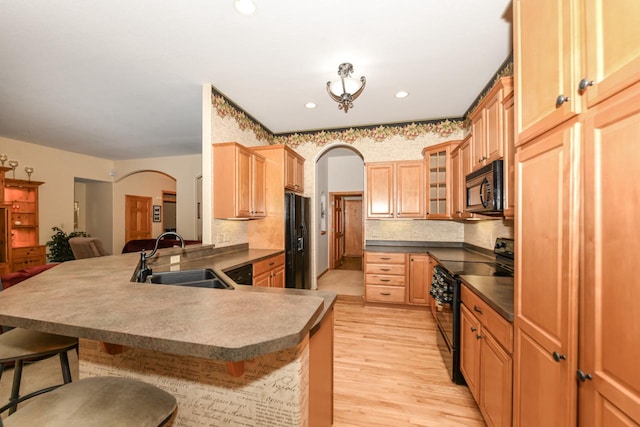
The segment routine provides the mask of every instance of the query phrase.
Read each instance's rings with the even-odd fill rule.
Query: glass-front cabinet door
[[[451,218],[452,193],[452,180],[451,182],[452,166],[451,151],[461,142],[457,140],[455,141],[450,141],[433,146],[427,147],[423,150],[423,155],[425,159],[427,172],[427,219],[447,219]]]

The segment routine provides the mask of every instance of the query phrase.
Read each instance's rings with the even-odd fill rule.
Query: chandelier
[[[343,109],[346,114],[349,108],[353,108],[353,102],[362,92],[366,84],[366,80],[364,76],[361,76],[359,81],[352,77],[353,67],[351,63],[343,63],[339,65],[338,74],[340,76],[340,80],[327,82],[327,91],[330,97],[339,104],[337,108]]]

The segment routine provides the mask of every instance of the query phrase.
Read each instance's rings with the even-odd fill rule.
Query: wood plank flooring
[[[436,344],[435,323],[429,311],[423,310],[370,306],[359,303],[338,300],[335,306],[334,371],[334,427],[367,426],[485,426],[475,402],[466,387],[455,385],[449,378]]]

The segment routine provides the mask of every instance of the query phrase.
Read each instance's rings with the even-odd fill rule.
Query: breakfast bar
[[[288,289],[261,289],[235,284],[233,290],[198,288],[131,282],[138,260],[136,253],[65,262],[0,293],[0,324],[80,338],[79,360],[81,377],[112,375],[135,378],[157,385],[171,393],[178,399],[178,410],[171,426],[223,425],[307,425],[309,418],[309,374],[315,351],[330,351],[333,325],[332,308],[335,297],[334,293]],[[206,267],[211,268],[224,278],[223,269],[271,255],[276,251],[242,248],[234,252],[199,248],[200,256],[189,256],[190,249],[171,249],[160,251],[152,267],[158,271]],[[328,336],[324,327],[331,328],[331,339],[323,338],[324,345],[319,346],[313,341]],[[175,261],[182,255],[182,262],[164,263],[163,259]]]

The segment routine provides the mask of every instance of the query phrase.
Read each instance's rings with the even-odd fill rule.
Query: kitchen
[[[564,411],[564,420],[563,425],[571,425],[576,424],[577,414],[577,401],[578,389],[575,384],[575,373],[578,367],[577,355],[575,353],[578,343],[576,342],[577,338],[577,331],[576,327],[578,314],[576,310],[575,303],[578,290],[576,285],[579,278],[597,276],[597,272],[590,272],[586,271],[581,275],[577,274],[579,265],[577,261],[581,252],[579,252],[585,249],[573,244],[576,242],[581,241],[579,233],[578,222],[579,217],[576,213],[575,206],[573,204],[568,213],[567,216],[563,216],[563,224],[568,223],[566,231],[570,234],[561,233],[561,236],[569,236],[572,238],[563,237],[563,244],[561,250],[557,255],[556,262],[552,263],[556,268],[549,268],[549,271],[561,272],[568,275],[563,282],[572,284],[566,287],[566,291],[571,295],[563,296],[563,301],[575,301],[568,306],[571,308],[570,315],[564,319],[569,319],[573,329],[569,329],[576,334],[565,344],[563,342],[561,348],[558,348],[558,361],[550,358],[553,353],[550,350],[545,362],[558,364],[549,366],[565,366],[562,361],[567,360],[569,368],[562,368],[559,377],[563,378],[564,383],[563,387],[568,391],[566,405],[559,405]],[[519,234],[531,229],[532,235],[520,235],[513,233],[518,245],[525,245],[516,248],[516,253],[525,253],[530,254],[531,258],[520,260],[521,264],[520,268],[524,268],[528,273],[518,278],[519,272],[517,263],[516,266],[516,280],[533,280],[536,276],[537,269],[540,269],[540,264],[533,261],[551,247],[555,247],[550,242],[560,241],[560,239],[554,240],[549,229],[544,229],[536,228],[536,218],[530,219],[526,216],[520,219],[526,221],[520,225],[532,228],[521,228],[516,224],[515,228]],[[430,225],[418,225],[418,227],[426,227],[428,232],[432,232],[436,235],[442,234],[445,228],[448,233],[450,227],[453,232],[451,235],[456,236],[452,240],[455,242],[468,242],[467,237],[467,233],[471,236],[475,236],[481,244],[476,245],[485,248],[490,248],[493,244],[493,237],[502,237],[502,221],[498,220],[485,223],[469,224],[465,224],[461,225],[457,223],[442,225],[436,221],[424,221]],[[620,96],[616,95],[615,91],[599,96],[602,97],[591,101],[590,109],[587,110],[585,115],[579,117],[585,119],[587,129],[595,129],[611,123],[606,121],[598,121],[600,117],[605,117],[605,113],[612,117],[621,117],[615,112],[610,112],[614,107],[610,105],[612,103],[601,100],[609,96],[618,96],[612,99],[624,101],[622,105],[628,105],[634,101],[633,92],[631,91],[634,87],[628,80],[624,80],[624,76],[618,78],[623,81],[623,86],[631,88],[626,92],[620,92]],[[526,185],[527,191],[523,197],[525,197],[521,202],[526,202],[530,200],[526,197],[533,197],[539,189],[541,187],[546,189],[553,188],[553,178],[556,182],[570,182],[576,184],[580,182],[578,173],[580,164],[573,163],[565,164],[558,173],[558,169],[544,168],[554,165],[551,163],[541,166],[542,170],[553,171],[555,174],[542,183],[546,185],[536,184],[536,180],[533,175],[529,181],[529,175],[523,175],[522,185]],[[518,206],[527,206],[527,212],[535,212],[540,215],[538,218],[544,218],[554,224],[549,212],[545,212],[543,207],[547,205],[549,199],[540,195],[540,200],[534,200],[538,203],[522,204]],[[228,230],[228,235],[231,236],[231,243],[237,239],[237,241],[244,241],[247,232],[245,223],[234,224]],[[530,133],[523,132],[522,123],[523,118],[519,118],[515,121],[516,125],[517,135],[524,134],[524,138],[535,138],[541,134],[545,128],[536,124],[536,128],[532,130],[523,129]],[[629,400],[623,396],[618,396],[614,398],[617,403],[614,409],[624,408],[632,414],[631,416],[638,420],[633,411],[637,411],[637,406],[633,407],[633,399]],[[566,104],[561,103],[559,107],[552,108],[559,108],[564,114],[575,115],[580,111],[575,101],[567,100]],[[617,411],[616,415],[611,415],[611,407],[599,401],[601,404],[598,414],[599,417],[616,416],[620,419],[624,419],[624,415]],[[631,171],[634,170],[633,165],[638,163],[632,163],[636,158],[632,156],[627,157],[627,162],[621,162],[625,159],[624,154],[617,152],[612,153],[617,155],[616,159],[628,168],[623,170]],[[213,114],[213,108],[211,108],[207,117],[211,117],[210,121],[215,124],[217,123],[224,126],[218,126],[212,125],[211,127],[219,130],[224,128],[229,125],[229,122],[220,123],[224,120]],[[523,400],[518,400],[521,404],[520,409],[516,412],[516,416],[519,410],[526,414],[526,410],[531,410],[521,403],[529,398],[532,403],[535,397],[534,392],[530,394],[516,394],[515,399],[521,399],[521,395]],[[379,231],[380,235],[391,235],[402,240],[415,240],[417,239],[406,238],[402,233],[395,233],[402,228],[398,226],[398,230],[394,229],[393,231],[382,229]],[[587,387],[593,387],[602,385],[606,381],[610,379],[604,376],[598,377],[593,383],[589,383],[590,379],[585,376],[586,381],[580,380]],[[634,277],[628,273],[633,273],[628,268],[609,272],[621,283],[625,281],[624,277],[619,275],[624,273],[629,275],[626,277]],[[521,332],[520,337],[524,337],[527,332],[531,335],[533,331],[537,330],[535,326],[526,326],[523,320],[519,320],[516,316],[516,326],[520,321],[523,327],[518,329],[526,332]],[[629,367],[627,371],[629,374],[634,375],[634,367],[630,366],[628,361],[615,359],[615,355],[607,353],[607,357],[612,357],[620,363],[620,366]],[[621,219],[619,216],[613,217],[619,219],[626,228],[633,229],[632,217],[624,215]],[[628,201],[615,199],[613,194],[608,194],[605,196],[613,198],[610,202],[610,206],[623,206]],[[615,169],[608,168],[608,172],[622,185],[629,185],[629,183],[624,181],[620,175],[615,173]],[[522,150],[528,157],[521,157],[521,161],[524,162],[529,159],[536,160],[536,151]],[[213,236],[214,234],[212,231],[224,226],[216,222],[210,226],[209,231]],[[618,295],[623,298],[615,298],[618,304],[625,303],[630,304],[628,298],[624,298],[624,295]],[[307,147],[303,144],[298,151],[304,153],[305,150],[316,151],[315,147]],[[571,198],[579,193],[575,191],[571,192],[569,188],[566,193],[569,197],[568,200],[576,201]],[[250,136],[240,142],[251,146],[254,141]],[[527,169],[528,163],[520,163],[523,168],[519,173],[527,173],[532,169]],[[580,411],[589,411],[589,407],[594,407],[594,405],[587,405],[583,404],[579,406]],[[229,140],[228,135],[219,135],[213,139],[223,141]],[[626,238],[625,242],[628,248],[636,248],[637,243],[630,242]],[[526,246],[539,236],[541,236],[535,247]],[[207,177],[208,168],[206,160],[203,166],[203,175]],[[515,141],[518,145],[523,145],[524,148],[529,148],[534,145],[524,147],[523,142],[529,141],[527,139]],[[637,153],[637,147],[633,145],[629,147],[629,153]],[[585,250],[584,254],[589,260],[594,252]],[[517,371],[517,363],[534,363],[536,360],[524,360],[520,362],[516,362],[516,373]],[[630,140],[634,141],[632,132],[627,131],[623,136],[628,136]],[[596,187],[596,183],[586,180],[585,183],[593,186],[597,191],[600,187]],[[210,154],[203,150],[203,159],[211,158]],[[553,277],[545,277],[545,283],[553,283]],[[624,337],[619,337],[618,343],[629,343]],[[585,361],[591,363],[587,353],[582,353],[581,357],[585,357]],[[522,65],[517,63],[520,57],[516,56],[515,58],[517,65],[515,70],[519,70]],[[568,132],[571,138],[576,138],[576,131]],[[579,152],[574,155],[562,158],[564,159],[571,158],[578,158]],[[581,337],[589,344],[589,339],[588,335],[581,335]],[[312,182],[313,178],[307,179],[305,175],[305,187],[309,187],[306,182]],[[525,378],[516,378],[516,385],[525,380]],[[585,202],[595,203],[598,201],[586,198]],[[587,293],[585,297],[593,303],[593,298]],[[414,236],[414,230],[409,230],[406,235]],[[604,109],[603,115],[599,117],[595,114]],[[593,240],[588,239],[584,240],[589,244],[595,244]],[[589,160],[594,156],[592,152],[586,151],[585,153],[590,155]],[[541,407],[548,408],[543,404],[549,404],[549,402],[540,402]],[[594,163],[587,163],[586,166],[595,168]],[[627,310],[622,310],[631,316],[632,309]],[[590,217],[588,212],[586,218],[591,220],[595,220],[595,218]],[[567,171],[570,175],[563,175],[559,172]],[[411,157],[420,157],[415,151]],[[545,333],[540,333],[537,338],[540,340],[540,336],[544,337]],[[580,268],[588,268],[583,266],[588,266],[594,264],[587,263]],[[607,313],[612,313],[619,310],[608,310]],[[587,325],[593,318],[587,317]],[[565,212],[562,208],[556,211],[551,212]],[[387,224],[382,224],[383,222],[379,221],[382,225],[380,227],[387,227]],[[549,147],[553,143],[544,141]],[[587,237],[593,237],[598,235],[588,234]],[[308,159],[313,158],[313,155],[305,156]],[[631,292],[627,287],[623,287],[627,292]],[[637,323],[632,321],[627,323],[632,325]],[[584,420],[589,414],[587,414],[580,419]],[[557,116],[557,113],[551,112],[552,116]],[[613,377],[621,378],[619,373]],[[560,409],[552,404],[554,410]],[[527,343],[533,343],[532,346],[536,344],[532,341],[527,341]],[[618,351],[618,354],[624,354],[624,351]],[[593,377],[593,375],[587,369],[587,373]],[[517,111],[523,106],[516,106]],[[557,260],[561,260],[562,262],[559,266]],[[567,108],[571,110],[568,112],[563,111]],[[615,165],[607,163],[607,165],[612,167]],[[584,330],[580,330],[581,334],[585,334]],[[523,90],[523,89],[516,86],[517,90]],[[508,224],[505,228],[512,229]],[[577,147],[567,147],[575,150]],[[536,367],[542,365],[541,361]],[[541,374],[546,371],[543,370],[539,372]],[[575,100],[575,95],[570,97]],[[305,168],[305,174],[309,173]],[[616,222],[612,218],[610,222]],[[563,330],[562,334],[568,334]],[[586,87],[587,91],[592,88]],[[411,221],[417,223],[422,221]],[[524,118],[531,120],[531,117]],[[205,188],[208,186],[205,181]],[[380,154],[381,159],[384,154]],[[533,210],[536,206],[538,210]],[[572,211],[574,215],[569,215]],[[587,233],[592,233],[588,229]],[[316,274],[321,273],[316,270]],[[584,311],[580,313],[584,316]],[[519,77],[516,73],[516,79]],[[424,144],[424,146],[433,144]],[[627,350],[633,350],[633,347]],[[552,149],[550,152],[555,153]],[[637,64],[637,60],[636,62],[631,64]],[[460,137],[463,135],[455,135]],[[232,140],[238,139],[234,137]],[[204,216],[209,218],[212,216]],[[561,356],[565,356],[564,360]],[[637,383],[632,381],[632,384]],[[610,161],[610,159],[604,158]],[[619,236],[622,238],[625,236]],[[545,322],[542,322],[543,326]],[[617,336],[615,333],[613,336]],[[635,376],[631,379],[635,379]],[[597,419],[602,420],[602,418]]]

